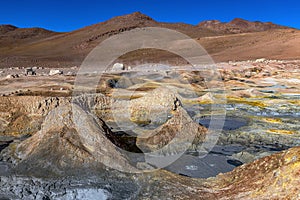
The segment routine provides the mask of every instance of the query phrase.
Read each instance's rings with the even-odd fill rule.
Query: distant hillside
[[[240,19],[235,19],[228,23],[224,23],[214,20],[202,22],[197,26],[181,23],[170,23],[158,22],[150,17],[138,12],[113,18],[104,22],[85,27],[75,31],[64,33],[60,33],[54,32],[40,28],[20,28],[10,25],[0,25],[0,68],[13,67],[42,66],[47,67],[64,67],[79,66],[89,52],[102,41],[111,36],[127,31],[138,28],[147,27],[162,27],[172,29],[186,34],[200,42],[212,56],[217,61],[222,61],[236,59],[255,58],[266,57],[282,59],[299,58],[300,38],[300,31],[271,23],[251,22]],[[135,61],[152,62],[165,60],[172,63],[181,64],[177,57],[169,53],[159,51],[148,51],[142,50],[124,56],[120,59],[124,62],[134,63]]]
[[[231,21],[227,23],[224,23],[217,20],[210,20],[201,22],[198,26],[222,33],[238,33],[257,32],[266,31],[276,29],[287,29],[288,27],[283,26],[275,24],[271,22],[265,22],[267,23],[257,21],[253,22],[238,18],[236,18]]]

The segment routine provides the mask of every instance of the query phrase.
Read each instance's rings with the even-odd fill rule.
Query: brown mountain
[[[8,25],[0,25],[0,34],[2,35],[8,32],[16,30],[18,28],[16,26]]]
[[[198,26],[201,27],[209,29],[215,31],[223,33],[239,33],[256,32],[272,30],[277,29],[287,29],[288,27],[283,26],[275,24],[271,22],[265,22],[267,23],[257,21],[253,22],[248,21],[240,18],[236,18],[231,21],[227,23],[224,23],[217,20],[210,20],[201,22]]]
[[[39,28],[19,28],[15,26],[11,25],[0,25],[0,41],[1,47],[5,47],[1,45],[5,45],[4,44],[11,46],[17,46],[28,41],[36,40],[46,38],[57,34],[59,34],[45,29]]]
[[[203,22],[196,26],[182,23],[166,23],[158,22],[151,18],[139,12],[135,12],[127,15],[116,17],[104,22],[89,26],[83,28],[72,32],[60,33],[54,32],[39,28],[20,28],[10,25],[4,25],[0,26],[0,68],[11,67],[44,66],[45,67],[64,67],[79,66],[88,53],[97,45],[102,41],[111,36],[122,32],[144,27],[162,27],[172,29],[183,33],[197,40],[203,45],[216,61],[234,60],[265,57],[269,58],[288,59],[300,57],[299,50],[300,34],[298,30],[288,28],[270,23],[254,22],[249,22],[245,20],[236,19],[228,23],[222,23],[217,21]],[[125,62],[132,62],[143,59],[144,62],[154,62],[164,60],[177,64],[181,64],[175,56],[169,53],[158,51],[149,51],[141,50],[124,56],[120,59]],[[240,34],[231,35],[232,32]],[[229,30],[240,30],[238,31],[227,31]]]

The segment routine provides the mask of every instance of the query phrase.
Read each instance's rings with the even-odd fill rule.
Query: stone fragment
[[[51,76],[58,75],[62,75],[63,73],[63,71],[59,70],[50,70],[49,75]]]

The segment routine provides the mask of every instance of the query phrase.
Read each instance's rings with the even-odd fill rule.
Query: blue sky
[[[169,22],[183,22],[191,24],[197,24],[201,21],[211,19],[217,19],[221,21],[229,21],[237,17],[253,21],[271,21],[278,24],[294,27],[300,29],[300,1],[296,0],[286,0],[282,1],[276,0],[180,0],[100,0],[75,0],[71,1],[65,0],[2,0],[0,3],[0,24],[12,24],[19,27],[41,27],[56,31],[70,31],[107,20],[113,17],[139,11],[153,18],[158,21]]]

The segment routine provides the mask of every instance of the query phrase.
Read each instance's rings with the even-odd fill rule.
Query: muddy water
[[[11,140],[1,140],[1,137],[0,140],[0,152],[4,149],[9,146],[9,144],[13,141]]]
[[[213,150],[207,154],[204,158],[199,157],[197,151],[193,152],[191,151],[186,153],[176,161],[169,166],[164,169],[185,176],[196,178],[206,178],[213,177],[221,173],[225,173],[233,170],[234,168],[243,164],[244,163],[240,161],[231,157],[234,154],[241,152],[247,148],[240,145],[218,145],[213,148]],[[223,129],[225,131],[235,130],[247,125],[248,123],[246,119],[239,118],[235,117],[229,117],[229,116],[225,118]],[[202,118],[195,120],[200,124],[208,128],[211,121],[211,117],[202,117]]]
[[[226,131],[239,129],[239,128],[247,125],[249,120],[238,117],[236,117],[226,116],[224,122],[223,130],[225,130]],[[208,129],[212,119],[211,117],[203,117],[197,120],[196,121],[200,124],[206,127]],[[213,119],[218,119],[218,116],[214,116]]]
[[[269,144],[262,142],[259,144],[248,142],[240,143],[237,138],[235,142],[226,143],[226,140],[219,141],[217,145],[203,158],[198,155],[197,151],[191,151],[187,152],[175,162],[164,169],[185,176],[196,178],[205,178],[214,177],[220,173],[225,173],[231,171],[236,167],[268,155],[279,152],[290,147],[288,145],[283,147],[275,143],[273,144]],[[226,116],[224,123],[223,132],[221,133],[221,137],[229,137],[233,134],[238,133],[253,127],[253,121],[248,113],[243,117],[237,116]],[[212,118],[209,116],[194,119],[200,124],[208,128]],[[266,123],[262,123],[261,127],[271,127],[273,124]],[[295,121],[297,119],[291,118]],[[215,120],[218,117],[214,117]]]
[[[237,158],[240,154],[248,155],[253,155],[248,162],[275,153],[282,151],[284,149],[270,146],[256,146],[248,147],[238,144],[234,144],[230,145],[217,145],[208,153],[206,157],[202,158],[196,151],[191,151],[187,152],[181,157],[173,163],[164,169],[180,175],[196,178],[205,178],[214,177],[220,173],[225,173],[231,171],[236,167],[246,163],[243,157]]]
[[[216,146],[215,148],[220,150],[213,151],[209,153],[206,157],[202,158],[198,157],[197,152],[188,152],[186,153],[176,161],[164,169],[166,169],[180,175],[197,178],[204,178],[213,177],[220,173],[223,173],[231,171],[237,166],[244,164],[236,159],[231,159],[229,156],[242,150],[244,147],[232,146],[225,146],[227,147]]]

